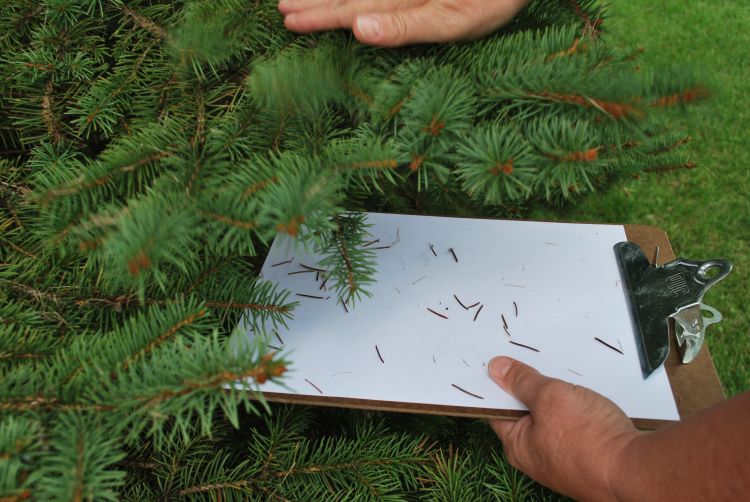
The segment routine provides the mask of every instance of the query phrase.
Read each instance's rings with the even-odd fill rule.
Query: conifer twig
[[[338,217],[336,217],[337,227],[338,228],[336,233],[340,252],[345,264],[347,277],[347,281],[349,285],[349,298],[356,292],[357,288],[354,277],[353,268],[346,245],[342,235],[341,223]]]
[[[23,359],[42,359],[48,357],[46,354],[41,354],[26,352],[28,353],[4,352],[0,352],[0,360]]]
[[[648,155],[656,155],[668,152],[672,150],[676,149],[692,140],[691,136],[688,135],[682,138],[681,138],[669,145],[662,146],[653,150],[647,152]]]
[[[139,168],[172,155],[171,153],[163,151],[159,151],[143,158],[135,162],[116,169],[104,175],[87,182],[84,176],[80,176],[66,185],[60,188],[50,190],[40,197],[40,203],[45,204],[57,198],[71,195],[103,185],[114,178],[116,176],[134,171]]]
[[[212,483],[201,485],[192,486],[179,491],[179,495],[184,496],[199,493],[206,493],[214,491],[229,489],[239,490],[250,486],[250,481],[245,479],[219,483]]]
[[[602,24],[603,20],[599,18],[593,21],[580,5],[577,0],[568,0],[576,15],[583,21],[584,27],[583,34],[589,36],[593,39],[597,38],[601,33],[599,26]]]
[[[193,324],[197,320],[205,316],[206,315],[206,311],[202,309],[197,312],[191,314],[174,325],[170,327],[167,331],[151,341],[143,348],[126,359],[122,365],[122,369],[125,370],[134,362],[146,355],[165,342],[174,337],[176,333],[186,326]]]
[[[40,410],[47,411],[113,411],[114,407],[110,405],[101,405],[92,403],[74,402],[64,402],[55,397],[50,397],[42,395],[33,395],[20,398],[13,398],[5,400],[0,400],[0,411],[12,411],[19,412]]]
[[[182,388],[178,390],[163,390],[152,396],[146,395],[135,398],[144,404],[144,408],[151,408],[169,399],[186,395],[196,391],[212,388],[220,388],[226,385],[252,378],[257,382],[262,384],[267,381],[269,377],[279,377],[286,371],[286,367],[282,365],[271,365],[273,354],[269,353],[264,356],[257,367],[250,368],[240,372],[224,371],[202,381],[190,380],[184,380],[180,385]]]
[[[53,106],[53,99],[52,95],[53,91],[53,86],[51,78],[45,85],[45,93],[42,99],[42,116],[47,127],[48,134],[51,139],[53,144],[59,143],[62,138],[62,135],[59,130],[59,126],[52,110]]]
[[[246,221],[237,219],[227,216],[212,212],[200,211],[199,212],[200,215],[205,217],[228,225],[234,227],[245,230],[251,230],[256,228],[257,226],[256,222],[250,221]]]
[[[278,182],[278,178],[276,176],[272,176],[271,178],[254,183],[251,185],[243,192],[241,197],[244,199],[249,197],[254,194],[264,189],[269,185],[274,184]]]
[[[158,26],[155,22],[139,12],[126,5],[123,5],[122,9],[125,14],[130,17],[142,28],[157,36],[158,38],[163,39],[167,38],[167,32],[162,27]]]

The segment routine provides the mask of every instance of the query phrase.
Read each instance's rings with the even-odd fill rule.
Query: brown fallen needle
[[[503,326],[504,329],[506,334],[510,339],[511,337],[511,335],[507,327]]]
[[[503,313],[501,316],[504,328],[507,330],[508,329],[508,325]]]
[[[449,251],[452,255],[456,263],[460,262],[459,261],[455,252],[453,248],[449,248]]]
[[[287,264],[291,263],[293,260],[294,259],[290,259],[285,261],[284,261],[271,265],[271,267],[276,267]]]
[[[363,248],[370,246],[379,242],[380,242],[380,239],[378,239],[371,241],[367,242],[362,245]]]
[[[466,307],[467,310],[471,309],[479,305],[480,303],[481,302],[477,302],[473,304]]]
[[[453,295],[456,300],[459,304],[461,306],[465,309],[468,310],[468,307],[465,306],[458,297],[455,294]]]
[[[316,271],[314,270],[303,270],[301,271],[289,272],[288,275],[293,275],[302,274],[313,273]]]
[[[323,269],[318,268],[305,265],[305,264],[300,263],[300,266],[310,271],[317,272],[325,272],[325,270]]]
[[[436,315],[444,319],[449,319],[448,317],[440,313],[435,311],[430,308],[427,308],[427,310]]]
[[[322,299],[320,300],[326,299],[322,296],[318,296],[306,294],[296,293],[297,296],[314,299]]]
[[[484,399],[483,397],[468,391],[462,388],[455,384],[451,384],[453,387],[462,392],[473,397],[480,399]]]
[[[305,381],[310,385],[313,387],[322,395],[323,393],[321,389],[313,383],[307,379],[305,377]]]
[[[375,348],[378,356],[382,364],[383,363],[384,365],[384,361],[382,356],[377,345],[375,345]]]
[[[435,250],[433,245],[431,244],[429,244],[430,249],[434,256],[437,257],[437,254]]]
[[[597,337],[594,337],[595,340],[613,350],[619,353],[624,355],[624,352],[616,347],[613,346],[608,343]]]
[[[348,313],[349,313],[348,307],[347,306],[343,299],[340,299],[340,301],[343,307],[347,314]]]
[[[476,321],[479,315],[483,308],[483,305],[481,305],[475,314],[473,321]]]
[[[540,350],[530,346],[526,345],[510,340],[508,342],[514,345],[528,349],[539,353],[541,351]]]
[[[518,317],[518,306],[516,302],[517,301],[513,301],[514,308],[515,312],[515,316]]]

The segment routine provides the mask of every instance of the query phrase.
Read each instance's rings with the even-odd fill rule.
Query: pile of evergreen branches
[[[418,496],[450,500],[542,496],[540,489],[507,467],[481,423],[444,418],[407,417],[275,407],[272,417],[258,417],[263,398],[231,383],[281,378],[290,362],[263,346],[229,336],[243,314],[258,328],[285,322],[295,307],[289,296],[256,276],[271,239],[281,231],[321,251],[338,278],[339,295],[351,302],[362,297],[373,265],[356,249],[366,235],[359,218],[342,216],[360,210],[518,215],[534,204],[567,201],[605,187],[614,178],[689,166],[681,137],[664,130],[648,113],[651,108],[689,102],[702,94],[688,73],[665,70],[655,75],[638,68],[637,52],[606,45],[600,8],[592,1],[536,0],[509,25],[486,39],[469,43],[390,50],[362,47],[346,32],[297,37],[285,31],[274,0],[161,0],[0,0],[0,501],[202,498],[325,499]],[[450,444],[476,445],[471,452],[455,450]]]

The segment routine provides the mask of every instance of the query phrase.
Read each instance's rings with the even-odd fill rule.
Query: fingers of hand
[[[507,392],[522,402],[533,412],[540,399],[544,395],[545,387],[558,382],[558,380],[546,377],[533,368],[520,362],[507,357],[496,357],[489,363],[489,372],[492,379]]]
[[[471,11],[460,13],[444,8],[440,3],[420,0],[285,0],[279,3],[279,9],[285,16],[285,25],[290,30],[303,33],[340,28],[351,28],[358,39],[366,44],[390,47],[423,42],[435,42],[455,40],[465,37],[470,30]]]
[[[533,426],[532,417],[527,415],[518,420],[489,420],[489,424],[496,433],[503,444],[505,454],[511,464],[517,468],[523,469],[526,464],[525,460],[529,458],[532,446],[530,443],[530,437]]]
[[[290,30],[304,33],[339,28],[352,28],[356,17],[375,12],[382,12],[405,6],[409,7],[417,1],[398,0],[281,0],[278,5],[279,10],[285,17],[285,24]]]
[[[318,7],[325,7],[332,3],[330,0],[280,0],[278,3],[278,8],[281,13],[285,15],[300,11],[306,10]]]
[[[391,10],[357,17],[354,24],[353,29],[356,38],[364,43],[381,46],[392,47],[416,43],[448,41],[460,38],[464,30],[459,26],[444,19],[443,12],[430,4],[409,8]]]

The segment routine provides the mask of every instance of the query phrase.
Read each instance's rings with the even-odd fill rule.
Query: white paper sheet
[[[382,214],[368,214],[372,238],[381,240],[375,247],[400,239],[388,249],[376,250],[377,262],[376,283],[369,287],[374,296],[360,302],[347,313],[333,291],[321,291],[315,273],[288,274],[302,269],[300,263],[316,267],[318,262],[285,236],[277,237],[263,266],[262,277],[292,291],[292,298],[301,302],[287,328],[278,330],[292,364],[283,381],[291,390],[270,382],[259,387],[264,391],[320,396],[317,386],[325,396],[426,404],[524,410],[524,406],[495,385],[487,374],[486,364],[496,355],[508,355],[535,367],[542,373],[594,389],[614,401],[631,417],[671,420],[679,418],[665,370],[661,367],[646,380],[642,377],[632,325],[612,246],[626,238],[623,226],[485,220]],[[483,308],[475,320],[478,306],[466,311],[454,298],[455,294],[467,307],[479,301]],[[502,324],[504,314],[512,340],[539,351],[511,344]],[[620,350],[623,355],[596,341],[595,336]],[[300,297],[296,293],[329,297],[323,300]],[[454,384],[484,399],[473,397],[455,388]],[[289,259],[293,262],[275,267],[270,266]],[[275,336],[267,342],[280,345]],[[436,316],[428,308],[449,318]]]

